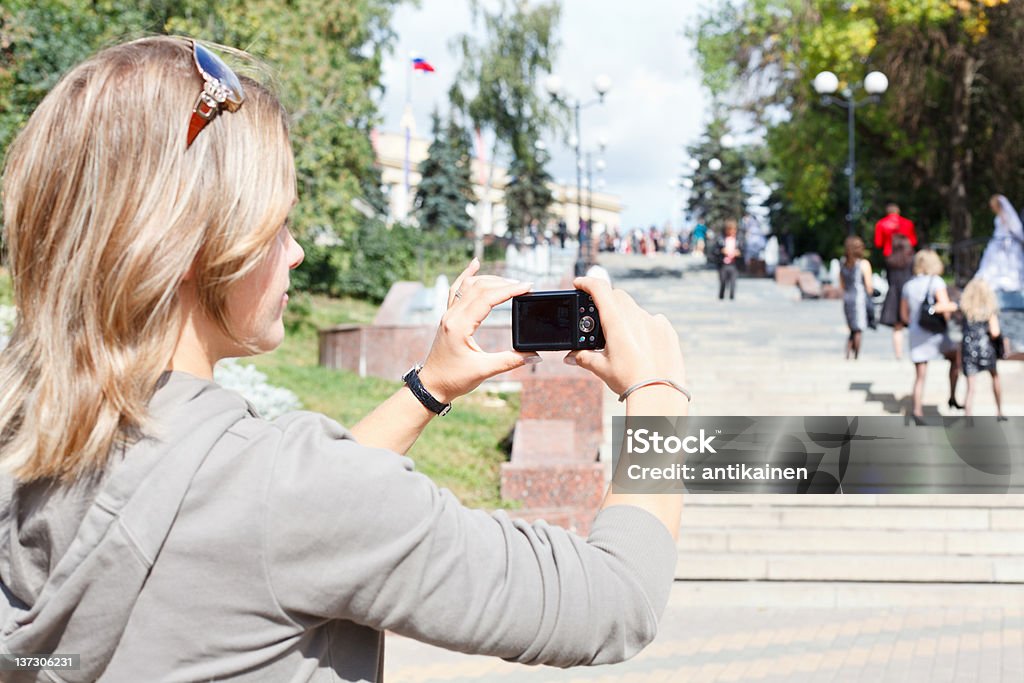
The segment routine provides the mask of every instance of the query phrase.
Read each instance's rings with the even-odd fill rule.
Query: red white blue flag
[[[433,66],[425,60],[417,57],[412,60],[413,65],[413,69],[426,72],[434,72],[435,70]]]

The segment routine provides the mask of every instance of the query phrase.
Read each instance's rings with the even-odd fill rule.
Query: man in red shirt
[[[912,246],[916,246],[918,241],[914,225],[912,221],[900,215],[900,208],[896,203],[891,202],[886,205],[886,215],[875,224],[874,245],[883,249],[883,256],[888,257],[892,252],[892,238],[894,234],[899,233],[903,234],[909,239]]]

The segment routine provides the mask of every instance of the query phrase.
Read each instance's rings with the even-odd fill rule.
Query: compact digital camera
[[[524,351],[591,350],[604,348],[605,344],[598,311],[590,295],[580,290],[542,291],[514,297],[512,301],[512,345],[515,350]]]

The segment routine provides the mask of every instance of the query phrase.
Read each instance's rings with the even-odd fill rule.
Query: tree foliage
[[[538,76],[552,71],[552,60],[558,49],[557,30],[561,9],[557,1],[526,4],[515,0],[500,0],[490,12],[477,0],[471,0],[473,18],[483,22],[485,40],[481,41],[470,35],[460,36],[457,42],[463,56],[463,65],[458,76],[457,100],[465,102],[465,108],[477,128],[489,130],[494,134],[493,161],[501,151],[508,154],[510,171],[523,183],[511,189],[511,198],[505,197],[510,216],[510,229],[521,228],[526,224],[520,222],[544,215],[551,200],[550,194],[539,189],[538,180],[546,176],[543,166],[545,158],[538,154],[535,145],[540,133],[558,122],[558,112],[538,91]],[[488,178],[486,196],[492,180]]]
[[[705,133],[696,144],[687,149],[688,155],[701,164],[688,178],[693,182],[687,209],[695,217],[716,231],[721,232],[724,221],[730,218],[739,221],[746,212],[748,194],[743,186],[747,173],[747,163],[739,149],[725,147],[720,140],[728,131],[726,120],[720,115],[714,118],[708,126]],[[717,170],[711,168],[710,162],[716,158],[721,165]]]
[[[157,33],[183,34],[245,49],[271,67],[254,75],[264,82],[272,80],[292,118],[291,132],[298,174],[300,200],[291,221],[307,253],[300,279],[321,290],[334,289],[337,280],[352,267],[352,254],[345,241],[370,220],[351,205],[359,197],[379,211],[385,205],[368,133],[377,121],[377,98],[380,92],[381,62],[395,38],[389,21],[400,0],[365,0],[325,3],[315,0],[162,0],[143,3],[110,0],[7,0],[0,8],[0,148],[4,149],[39,101],[63,73],[97,49],[128,37]],[[340,248],[314,245],[314,237],[326,235]],[[235,62],[240,71],[252,70]]]
[[[465,129],[458,125],[454,114],[450,114],[446,127],[443,131],[440,116],[436,110],[433,115],[433,140],[428,149],[428,156],[420,165],[421,180],[417,188],[415,200],[415,215],[421,228],[435,233],[449,231],[461,236],[470,236],[473,231],[473,222],[466,210],[467,204],[475,204],[476,198],[471,177],[471,142]]]
[[[848,198],[844,170],[847,151],[844,110],[822,106],[810,84],[816,74],[829,69],[841,77],[840,88],[856,86],[870,70],[880,70],[888,76],[891,87],[879,104],[856,110],[857,180],[865,200],[859,228],[864,234],[889,198],[897,200],[931,240],[970,238],[975,223],[991,224],[986,199],[996,191],[1024,201],[1024,176],[1018,160],[1024,157],[1024,72],[1017,53],[1024,36],[1024,3],[993,0],[748,0],[722,3],[705,14],[694,31],[705,82],[716,97],[746,111],[767,131],[764,177],[774,183],[776,213],[794,222],[787,226],[808,246],[822,242],[840,243]]]
[[[508,213],[508,226],[523,235],[535,220],[542,226],[550,216],[549,208],[554,200],[550,185],[554,180],[545,168],[548,158],[547,154],[534,143],[530,148],[530,153],[515,158],[510,166],[510,178],[505,190],[505,203]]]

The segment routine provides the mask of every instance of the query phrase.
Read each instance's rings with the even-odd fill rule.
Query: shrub
[[[214,370],[214,380],[223,387],[235,391],[248,400],[262,417],[271,420],[284,414],[302,407],[298,398],[290,390],[270,385],[267,380],[267,376],[250,364],[243,365],[235,359],[226,359],[217,364]]]

